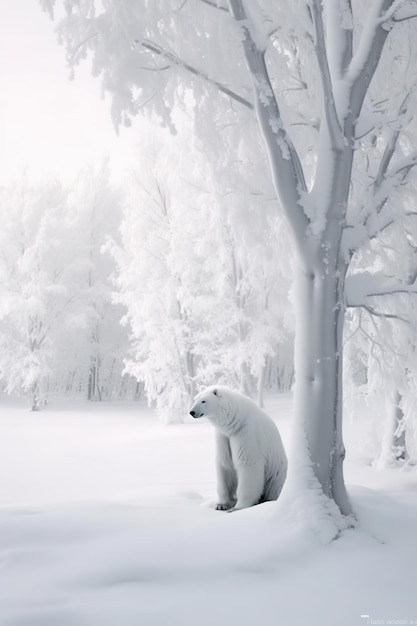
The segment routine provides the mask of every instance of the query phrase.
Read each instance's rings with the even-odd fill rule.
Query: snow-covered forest
[[[145,395],[164,422],[182,421],[198,387],[215,380],[258,394],[262,403],[263,389],[290,389],[293,377],[293,321],[288,297],[291,271],[291,251],[265,192],[255,188],[239,193],[239,171],[231,189],[216,184],[202,153],[192,147],[189,128],[183,135],[173,140],[165,133],[153,132],[136,163],[137,170],[120,183],[112,183],[108,162],[84,168],[78,177],[67,185],[55,179],[33,182],[24,174],[2,188],[3,228],[1,236],[1,287],[3,295],[1,315],[1,382],[7,393],[27,395],[35,411],[55,396],[82,396],[92,400],[138,399]],[[186,142],[189,147],[186,160],[175,161],[175,151]],[[233,196],[226,210],[222,205],[222,197]],[[259,206],[264,216],[258,220]]]
[[[121,194],[110,184],[108,168],[105,163],[95,171],[88,167],[71,186],[64,186],[58,179],[33,183],[23,175],[2,188],[1,279],[2,300],[1,315],[1,377],[3,389],[12,394],[27,394],[34,410],[40,409],[52,394],[82,394],[92,400],[108,399],[134,393],[121,377],[127,345],[127,333],[120,324],[121,312],[112,300],[110,279],[114,264],[101,251],[108,233],[118,229],[121,219]]]
[[[1,321],[1,381],[7,392],[28,394],[36,410],[52,395],[77,394],[96,400],[146,397],[163,422],[181,422],[197,389],[214,381],[231,385],[263,401],[264,390],[289,390],[296,379],[296,422],[306,431],[314,464],[336,445],[331,475],[340,475],[343,452],[341,429],[343,411],[354,410],[357,397],[389,407],[382,429],[392,434],[384,457],[414,456],[416,425],[413,416],[416,265],[415,140],[416,23],[411,2],[327,3],[249,4],[242,2],[143,3],[63,3],[46,0],[40,4],[55,19],[60,42],[65,46],[68,65],[76,72],[86,58],[111,98],[114,127],[129,126],[138,133],[136,156],[122,179],[114,183],[107,164],[86,167],[70,185],[55,181],[32,182],[22,175],[1,189],[5,224],[1,276],[4,293]],[[328,442],[316,438],[318,432],[328,432]]]
[[[191,464],[214,457],[214,450],[193,431],[189,415],[194,396],[207,385],[227,385],[276,413],[289,460],[287,481],[275,509],[271,502],[216,525],[210,506],[190,515],[210,532],[201,570],[194,557],[178,570],[187,582],[191,571],[212,577],[212,549],[229,584],[230,568],[279,578],[277,563],[286,558],[295,578],[288,597],[306,583],[296,567],[302,545],[308,554],[342,536],[342,549],[331,563],[342,571],[351,544],[354,553],[374,555],[367,541],[395,543],[395,536],[404,530],[404,541],[394,544],[405,560],[415,518],[417,474],[417,0],[36,0],[36,8],[55,40],[52,48],[74,85],[94,85],[101,90],[102,102],[119,146],[132,146],[122,165],[111,151],[92,156],[77,152],[77,170],[68,175],[61,167],[38,170],[33,155],[0,177],[0,395],[6,443],[21,444],[31,472],[42,483],[49,470],[30,450],[30,436],[41,449],[52,449],[55,430],[69,439],[56,449],[82,460],[73,483],[67,462],[46,452],[59,477],[34,490],[34,508],[49,502],[90,501],[94,489],[102,496],[111,551],[118,545],[117,533],[138,523],[154,548],[166,531],[166,558],[157,559],[154,572],[159,586],[161,571],[175,572],[182,555],[174,547],[183,509],[213,498],[204,469],[190,483]],[[357,587],[354,603],[357,623],[416,623],[407,584],[399,591],[391,574],[371,588],[369,602]],[[3,487],[8,506],[29,506],[32,498],[13,456],[6,455],[4,471],[15,477]],[[105,485],[88,472],[79,438],[85,436],[98,469],[106,467],[106,453],[120,467],[114,475],[104,469]],[[327,617],[313,608],[312,625],[353,624],[351,612],[340,621],[335,600]],[[138,571],[129,559],[120,564],[121,579],[137,582]],[[306,612],[291,620],[289,603],[281,616],[286,626],[310,619]],[[170,521],[161,522],[155,499],[168,500]],[[396,590],[379,611],[375,588]],[[72,533],[83,516],[78,507],[65,522]],[[218,540],[232,546],[230,560],[214,548]],[[11,610],[8,626],[32,623]],[[95,624],[88,607],[86,616],[68,624]],[[186,542],[192,553],[201,543],[197,533]],[[144,616],[127,608],[126,625]],[[254,539],[253,550],[246,547],[261,526],[266,540]],[[402,515],[390,519],[391,495]],[[11,125],[14,103],[0,112]],[[351,563],[342,577],[345,587],[355,568]],[[267,610],[264,624],[276,624],[274,611]],[[79,120],[83,119],[83,95],[75,106]],[[101,415],[104,433],[92,444]],[[114,626],[116,617],[100,615],[101,622]],[[135,460],[135,445],[143,445],[141,462]],[[148,623],[166,626],[169,614]],[[111,572],[111,553],[103,559],[104,569]],[[241,592],[231,585],[234,607]],[[239,605],[238,623],[249,623]],[[151,567],[150,552],[145,550],[146,573]],[[322,562],[315,575],[328,576]],[[114,502],[136,509],[133,516]],[[131,540],[120,543],[126,557]],[[266,587],[255,585],[258,601]],[[390,572],[399,564],[391,553]],[[68,480],[67,498],[59,487]],[[93,562],[102,545],[91,551]],[[130,472],[142,473],[135,483]],[[165,475],[172,475],[172,493]],[[52,91],[50,124],[54,116]],[[93,507],[96,522],[102,514]]]

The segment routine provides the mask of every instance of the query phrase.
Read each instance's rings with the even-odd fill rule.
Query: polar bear
[[[278,429],[272,419],[249,398],[226,387],[220,386],[210,386],[197,395],[190,411],[192,418],[206,417],[215,426],[216,444],[216,462],[218,501],[216,510],[236,510],[250,507],[264,501],[276,500],[281,492],[287,474],[287,458]]]

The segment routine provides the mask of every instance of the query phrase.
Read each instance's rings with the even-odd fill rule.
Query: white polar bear
[[[278,429],[272,419],[249,398],[224,386],[212,386],[207,388],[196,397],[190,413],[193,418],[206,417],[216,428],[216,458],[218,501],[216,510],[236,510],[246,508],[265,501],[276,500],[281,492],[287,474],[287,458]]]

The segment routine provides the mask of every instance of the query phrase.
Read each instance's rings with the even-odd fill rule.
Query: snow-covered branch
[[[392,223],[392,215],[386,216],[385,220],[380,221],[378,216],[381,214],[389,199],[393,189],[400,184],[404,184],[410,171],[417,165],[417,150],[399,161],[387,174],[386,170],[396,147],[394,145],[391,152],[391,148],[388,144],[381,163],[384,169],[381,174],[380,178],[376,178],[373,190],[373,198],[371,199],[369,208],[365,211],[366,217],[362,222],[368,231],[370,239],[374,237]],[[386,164],[383,162],[385,157]]]
[[[390,9],[384,14],[383,18],[384,22],[391,20],[394,22],[399,22],[408,20],[417,17],[417,4],[416,0],[395,0],[392,5]]]
[[[362,34],[359,44],[350,64],[347,74],[347,79],[352,85],[351,89],[350,100],[351,110],[355,119],[359,116],[365,96],[375,72],[390,29],[384,24],[383,17],[393,4],[395,0],[375,0],[370,8],[368,18],[364,28]]]
[[[336,109],[331,76],[330,73],[326,47],[323,20],[323,0],[312,0],[311,6],[315,35],[315,43],[316,55],[320,73],[323,93],[324,108],[328,127],[333,150],[338,151],[342,151],[344,146],[344,139]]]
[[[348,306],[353,307],[363,306],[364,307],[369,306],[368,298],[391,295],[399,293],[413,294],[417,294],[417,282],[410,284],[401,283],[398,279],[393,278],[389,278],[380,273],[373,273],[365,271],[351,275],[346,278],[346,301]]]
[[[391,225],[395,221],[392,212],[381,217],[394,188],[405,182],[411,170],[417,163],[417,149],[393,165],[392,160],[395,155],[402,132],[406,123],[404,119],[407,113],[409,94],[407,94],[398,110],[385,146],[370,192],[370,196],[359,213],[353,225],[349,229],[344,238],[345,246],[349,240],[349,250],[357,249],[365,239],[372,239]]]
[[[386,319],[392,319],[400,321],[410,325],[410,321],[403,317],[399,315],[390,313],[385,313],[379,310],[375,309],[375,307],[368,305],[363,304],[361,305],[354,305],[355,307],[364,309],[366,311],[371,315],[375,317],[378,317]]]
[[[147,50],[174,64],[186,70],[192,74],[202,79],[215,86],[218,90],[244,106],[250,109],[254,108],[253,104],[246,99],[219,82],[211,78],[204,72],[186,62],[173,53],[166,50],[156,43],[149,41],[142,41],[137,43]]]
[[[388,228],[396,222],[392,214],[386,216],[384,220],[379,219],[374,221],[373,226],[367,223],[367,230],[369,239],[374,239]]]
[[[398,14],[395,14],[393,18],[391,19],[395,22],[401,22],[406,21],[417,18],[417,12],[413,12],[409,11],[411,12],[398,12]]]
[[[353,50],[353,18],[351,0],[346,0],[342,3],[327,0],[325,8],[326,20],[326,34],[327,52],[330,70],[333,81],[338,81],[343,79],[351,61]]]
[[[355,124],[355,140],[361,140],[373,131],[377,131],[382,128],[398,122],[398,113],[396,112],[389,115],[382,112],[375,111],[369,114],[361,114]]]
[[[220,4],[215,0],[199,0],[202,2],[214,8],[225,12],[229,12],[228,8],[223,6]]]
[[[300,159],[283,123],[279,107],[269,76],[265,61],[265,51],[260,48],[255,41],[253,34],[255,26],[251,25],[242,0],[228,0],[231,12],[241,30],[243,48],[252,80],[255,99],[255,108],[262,133],[264,137],[272,167],[273,176],[276,189],[293,230],[299,248],[303,250],[305,233],[309,225],[309,221],[301,206],[301,194],[307,192],[307,187]]]
[[[396,122],[393,129],[391,130],[390,135],[387,141],[383,155],[381,159],[373,187],[374,192],[381,188],[382,183],[386,176],[388,168],[394,155],[403,126],[404,117],[407,111],[407,103],[409,98],[409,94],[407,94],[400,106],[396,118]]]
[[[414,150],[408,155],[399,161],[390,173],[389,177],[393,179],[399,175],[397,174],[402,174],[402,181],[406,177],[410,170],[417,165],[417,150]]]

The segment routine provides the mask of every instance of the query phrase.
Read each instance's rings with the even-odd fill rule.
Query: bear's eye
[[[202,403],[206,403],[205,399],[204,401],[203,399]]]

